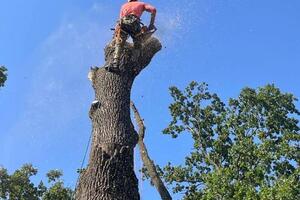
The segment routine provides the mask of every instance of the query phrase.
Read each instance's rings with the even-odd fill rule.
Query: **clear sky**
[[[50,169],[62,169],[65,175],[64,180],[68,186],[74,187],[77,176],[76,171],[80,165],[91,130],[91,123],[88,117],[88,110],[94,94],[87,76],[90,66],[103,65],[103,48],[110,39],[112,33],[109,29],[113,27],[123,0],[52,0],[48,1],[34,0],[0,0],[0,64],[4,64],[9,70],[9,76],[6,85],[0,92],[0,164],[12,171],[18,168],[25,163],[31,163],[40,170],[39,179]],[[172,84],[182,88],[193,80],[208,83],[211,91],[217,92],[225,102],[230,97],[236,97],[241,89],[246,86],[255,87],[262,86],[268,83],[274,83],[284,91],[293,93],[300,98],[300,0],[294,0],[172,0],[166,1],[152,0],[148,2],[158,7],[157,26],[159,30],[157,35],[162,41],[164,47],[137,79],[133,87],[132,96],[147,126],[146,143],[152,158],[161,166],[170,161],[176,164],[182,163],[185,155],[192,147],[189,137],[183,136],[176,140],[160,133],[166,127],[170,119],[168,107],[171,101],[168,89]],[[140,184],[142,199],[147,200],[159,199],[157,192],[146,182]],[[141,167],[141,160],[136,157],[136,168]],[[147,22],[149,18],[145,17],[143,21]]]

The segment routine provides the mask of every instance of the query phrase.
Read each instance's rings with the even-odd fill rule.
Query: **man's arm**
[[[155,7],[149,4],[145,4],[145,9],[146,11],[151,13],[151,19],[149,27],[149,29],[153,29],[155,28],[154,23],[155,23],[156,13],[157,11]]]
[[[124,15],[124,5],[123,5],[120,10],[120,16],[119,14],[120,20]]]

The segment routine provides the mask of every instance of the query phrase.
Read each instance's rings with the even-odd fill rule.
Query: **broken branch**
[[[172,200],[172,198],[170,194],[161,179],[157,171],[156,167],[154,163],[150,158],[146,147],[143,140],[144,140],[145,132],[146,129],[143,121],[137,109],[132,101],[131,102],[131,107],[134,113],[134,116],[139,129],[138,131],[139,137],[138,143],[142,160],[148,172],[152,182],[158,191],[160,195],[162,200]]]

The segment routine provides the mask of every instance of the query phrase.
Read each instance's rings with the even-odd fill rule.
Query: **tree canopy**
[[[171,87],[170,91],[174,102],[169,106],[172,118],[169,126],[162,132],[176,138],[183,134],[190,134],[193,140],[193,151],[186,157],[183,165],[175,166],[170,163],[161,170],[165,181],[173,186],[174,193],[184,193],[184,200],[239,200],[243,199],[254,200],[291,200],[300,199],[300,155],[299,112],[295,105],[296,98],[291,94],[282,92],[272,84],[256,89],[244,88],[236,99],[230,99],[226,106],[217,94],[209,92],[207,84],[203,83],[192,82],[185,90],[181,90],[176,87]]]
[[[30,164],[25,164],[19,169],[10,175],[6,169],[0,167],[0,199],[7,200],[5,199],[14,200],[71,200],[73,193],[71,189],[64,186],[63,181],[59,178],[63,175],[61,171],[55,170],[51,170],[47,175],[49,186],[50,187],[46,187],[42,181],[36,186],[30,179],[37,174],[39,171]]]
[[[7,70],[4,66],[0,66],[0,87],[3,87],[5,82],[7,79],[7,72],[6,74]]]

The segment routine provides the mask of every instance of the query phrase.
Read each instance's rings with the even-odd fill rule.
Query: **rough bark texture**
[[[145,42],[140,49],[135,49],[132,44],[127,43],[124,48],[121,58],[120,67],[120,72],[116,73],[107,72],[104,68],[97,68],[92,71],[92,84],[95,91],[96,100],[100,101],[100,106],[96,107],[92,106],[89,113],[93,126],[93,134],[91,150],[88,166],[81,174],[79,183],[76,190],[75,200],[139,200],[140,198],[138,191],[138,181],[135,175],[133,163],[134,160],[133,155],[134,148],[138,141],[138,136],[135,132],[130,116],[130,95],[133,82],[135,78],[150,62],[152,58],[162,47],[158,39],[152,37]],[[105,59],[107,64],[112,61],[114,49],[113,42],[105,48]]]
[[[131,102],[131,107],[133,111],[136,121],[137,124],[139,128],[138,134],[139,136],[138,143],[142,160],[145,166],[153,184],[156,188],[160,195],[162,200],[172,200],[172,198],[170,194],[165,186],[158,173],[155,165],[153,161],[151,160],[149,155],[145,143],[144,145],[145,130],[146,128],[142,119],[138,111],[133,102]]]

